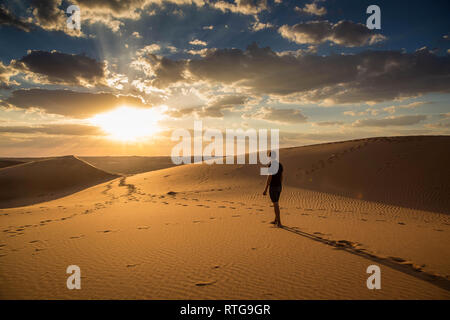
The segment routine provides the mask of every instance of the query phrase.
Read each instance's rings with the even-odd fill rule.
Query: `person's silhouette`
[[[263,194],[264,195],[268,194],[267,193],[268,188],[270,197],[273,204],[275,215],[275,219],[271,223],[276,225],[278,227],[282,227],[280,216],[279,200],[282,189],[283,171],[283,167],[281,163],[278,163],[278,171],[272,175],[268,175],[265,188]],[[268,156],[272,158],[276,158],[274,155],[274,151],[269,151]],[[272,161],[269,166],[269,168],[272,164]]]

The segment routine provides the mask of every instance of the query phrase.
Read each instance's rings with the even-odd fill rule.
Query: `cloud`
[[[18,85],[17,81],[11,80],[9,79],[14,76],[19,72],[10,66],[8,66],[4,65],[0,60],[0,89],[7,89],[12,85]]]
[[[139,32],[136,31],[132,33],[132,36],[136,38],[142,38],[142,37]]]
[[[32,28],[32,25],[28,22],[23,19],[14,16],[6,7],[2,6],[0,6],[0,25],[4,25],[11,26],[26,32],[30,32]]]
[[[188,116],[194,115],[198,117],[205,117],[220,118],[224,117],[224,110],[234,111],[239,107],[245,105],[249,99],[247,96],[241,95],[223,95],[215,98],[209,101],[205,106],[201,106],[178,109],[172,109],[167,112],[168,115],[174,118],[182,118]]]
[[[32,19],[34,24],[48,31],[61,31],[71,36],[83,36],[83,34],[80,30],[67,28],[67,17],[65,11],[60,8],[62,4],[62,0],[31,0],[31,4],[30,4],[34,19]]]
[[[313,15],[322,16],[326,14],[327,12],[326,8],[324,7],[318,7],[316,3],[314,1],[313,3],[307,4],[305,4],[305,6],[303,8],[295,7],[295,10],[299,12],[302,12]]]
[[[343,46],[352,47],[371,45],[386,39],[383,35],[375,33],[362,24],[343,20],[334,24],[327,21],[312,21],[299,23],[292,26],[285,25],[281,26],[278,30],[282,37],[299,44],[317,44],[329,41]]]
[[[352,126],[357,127],[376,127],[399,126],[405,126],[417,124],[426,119],[427,117],[424,115],[404,115],[406,116],[388,117],[380,119],[363,119],[357,120],[353,122]]]
[[[319,126],[329,126],[342,125],[345,123],[341,121],[324,121],[322,122],[316,122],[312,125]]]
[[[392,106],[383,108],[383,110],[387,112],[392,114],[396,112],[398,108],[399,109],[413,109],[421,106],[427,104],[431,104],[432,102],[417,101],[404,105]]]
[[[197,46],[207,46],[207,42],[199,40],[200,39],[193,39],[195,40],[191,40],[189,43],[189,44]]]
[[[11,64],[14,68],[22,73],[35,82],[40,83],[48,83],[74,85],[88,86],[105,85],[105,63],[100,62],[85,55],[71,54],[62,53],[57,51],[50,52],[37,50],[30,50],[27,55],[18,60],[12,60]]]
[[[196,55],[204,57],[206,56],[209,50],[208,48],[204,48],[202,49],[194,50],[192,49],[185,51],[191,55]]]
[[[96,114],[108,111],[122,105],[129,105],[139,107],[146,107],[140,98],[134,96],[116,95],[109,93],[98,93],[78,92],[67,90],[24,89],[12,91],[12,95],[1,103],[5,107],[15,107],[23,109],[40,109],[50,114],[57,114],[70,117],[83,119],[88,118]]]
[[[441,129],[450,129],[450,122],[436,122],[438,123],[427,124],[426,126],[430,128]]]
[[[143,56],[138,59],[138,65],[143,66],[143,69],[147,76],[151,76],[153,78],[151,82],[152,86],[159,88],[164,88],[170,85],[186,79],[184,75],[186,61],[182,60],[172,60],[168,58],[149,53],[149,54]]]
[[[98,136],[105,135],[99,127],[89,125],[77,124],[44,124],[46,125],[34,126],[0,126],[0,133],[25,134],[37,134],[60,135],[85,136]]]
[[[159,44],[153,43],[155,44],[148,45],[138,50],[137,53],[138,56],[142,56],[146,54],[153,53],[155,53],[161,50],[161,46]]]
[[[433,92],[450,93],[450,56],[439,56],[428,51],[409,53],[394,51],[364,51],[359,53],[343,55],[333,54],[328,56],[314,55],[277,54],[269,48],[261,48],[252,43],[246,50],[234,49],[209,49],[202,58],[174,60],[153,55],[147,55],[142,61],[141,69],[145,70],[150,84],[162,89],[175,85],[201,83],[208,85],[221,85],[251,95],[267,95],[276,96],[290,103],[320,103],[324,105],[359,103],[374,103],[397,99],[410,98]]]
[[[256,32],[264,29],[273,28],[274,26],[274,25],[268,22],[266,23],[262,23],[259,19],[258,15],[255,15],[255,21],[251,24],[251,28],[250,29]]]
[[[294,124],[303,123],[307,121],[307,117],[303,115],[301,111],[297,109],[280,109],[268,107],[262,107],[255,112],[251,114],[244,114],[242,118],[251,119],[256,119],[265,120],[271,122],[281,123],[286,124]]]
[[[254,15],[258,13],[268,9],[267,0],[234,0],[233,2],[221,1],[214,2],[209,4],[214,8],[225,12],[229,11],[235,13],[246,15]]]
[[[227,95],[225,96],[221,96],[216,98],[209,102],[207,107],[203,108],[202,112],[199,113],[200,116],[215,117],[223,117],[224,115],[223,110],[233,110],[240,106],[245,105],[249,98],[243,95]]]

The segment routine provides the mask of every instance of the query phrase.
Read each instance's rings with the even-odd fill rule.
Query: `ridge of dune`
[[[4,159],[0,159],[0,169],[3,168],[12,166],[24,163],[23,161],[13,160]]]
[[[59,198],[97,184],[103,182],[116,178],[118,176],[99,169],[88,163],[73,156],[65,156],[49,159],[32,161],[0,169],[0,208],[4,208],[28,205]]]
[[[280,149],[280,160],[285,169],[284,186],[312,190],[357,199],[415,209],[450,214],[450,200],[448,193],[450,186],[450,136],[406,136],[404,137],[379,137],[313,145]],[[167,185],[172,189],[195,188],[208,182],[219,185],[244,186],[251,188],[256,184],[262,184],[265,178],[259,175],[260,165],[237,164],[227,165],[190,164],[186,166],[165,169],[161,171],[144,173],[135,176],[136,181],[145,177],[152,184],[151,189]]]

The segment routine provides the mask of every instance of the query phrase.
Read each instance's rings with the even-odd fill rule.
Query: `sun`
[[[111,139],[123,141],[136,141],[140,139],[149,137],[161,129],[156,123],[163,118],[161,111],[156,108],[146,109],[127,106],[121,106],[109,112],[96,115],[88,120],[93,124],[100,127],[105,133],[109,134]]]

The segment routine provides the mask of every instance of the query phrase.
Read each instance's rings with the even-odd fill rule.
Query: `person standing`
[[[283,167],[281,163],[278,163],[278,171],[272,175],[268,175],[263,195],[267,195],[267,191],[269,188],[269,195],[274,207],[275,219],[271,223],[276,225],[278,227],[282,227],[280,216],[279,200],[282,189],[283,171]],[[277,157],[272,157],[272,154],[275,151],[270,151],[268,155],[272,158],[272,159]],[[272,160],[269,166],[269,168],[272,164]]]

